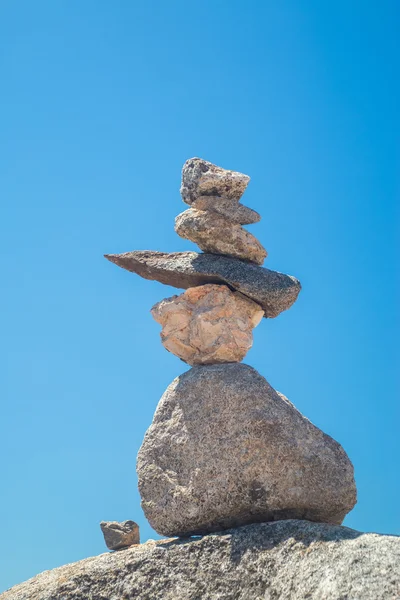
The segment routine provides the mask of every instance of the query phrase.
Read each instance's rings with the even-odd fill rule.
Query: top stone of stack
[[[239,172],[224,169],[200,158],[193,158],[186,161],[182,171],[181,195],[184,202],[190,205],[190,209],[177,216],[175,223],[175,231],[182,237],[196,243],[203,251],[232,257],[261,265],[267,255],[266,251],[258,240],[241,226],[258,222],[261,217],[257,212],[239,203],[240,199],[249,183],[250,177]]]
[[[200,158],[190,158],[184,165],[182,171],[182,183],[180,191],[183,201],[189,205],[193,205],[196,200],[202,196],[215,196],[225,198],[230,200],[239,201],[245,190],[250,180],[250,177],[239,172],[224,169]]]
[[[200,158],[193,158],[186,161],[182,170],[182,182],[180,192],[184,202],[194,208],[201,211],[211,211],[227,218],[234,223],[242,225],[255,223],[260,221],[261,217],[257,212],[239,203],[241,197],[250,181],[250,177],[239,172],[224,169]]]

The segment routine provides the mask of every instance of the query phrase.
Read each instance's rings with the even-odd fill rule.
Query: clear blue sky
[[[0,5],[0,196],[1,200],[0,391],[1,513],[0,590],[53,567],[106,551],[98,522],[131,519],[140,523],[142,540],[156,537],[141,513],[135,470],[136,454],[163,390],[186,366],[162,348],[158,328],[149,311],[153,304],[177,291],[130,274],[105,261],[102,254],[140,249],[171,251],[196,249],[173,232],[174,217],[185,208],[179,194],[181,166],[192,155],[250,174],[252,179],[243,201],[263,215],[261,223],[250,227],[270,253],[264,266],[297,276],[304,286],[296,306],[274,320],[264,320],[255,331],[254,346],[245,359],[316,424],[342,444],[354,463],[360,501],[344,523],[359,530],[400,533],[399,496],[399,400],[396,372],[398,364],[398,246],[396,242],[396,203],[399,199],[399,42],[400,10],[398,2],[278,0],[129,1],[79,0],[3,0]]]

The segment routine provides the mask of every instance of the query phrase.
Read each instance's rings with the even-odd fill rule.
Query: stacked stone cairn
[[[118,255],[106,255],[107,259],[121,267],[148,279],[187,290],[181,294],[163,300],[152,308],[152,315],[162,327],[161,340],[166,349],[193,367],[173,381],[162,396],[138,454],[137,471],[143,510],[151,525],[158,533],[168,536],[199,535],[256,522],[286,519],[306,519],[312,521],[340,524],[356,503],[356,490],[352,464],[340,445],[305,418],[285,396],[273,389],[254,368],[240,363],[252,344],[252,330],[264,318],[274,318],[294,303],[300,291],[300,283],[293,277],[266,269],[261,266],[267,254],[260,242],[241,226],[259,221],[260,215],[238,202],[250,181],[248,175],[223,169],[199,158],[187,160],[183,168],[181,192],[183,201],[191,207],[176,218],[175,230],[179,235],[196,243],[204,253],[190,252],[165,253],[153,251],[136,251]]]

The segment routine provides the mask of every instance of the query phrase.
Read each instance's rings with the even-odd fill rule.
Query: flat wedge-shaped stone
[[[262,265],[268,253],[257,238],[238,224],[233,223],[225,217],[209,211],[196,210],[191,208],[178,215],[175,221],[175,231],[180,237],[191,240],[195,243],[205,252],[214,253],[241,259],[260,265]]]
[[[192,203],[192,207],[198,210],[214,212],[227,218],[233,223],[244,225],[256,223],[261,220],[260,214],[248,207],[236,201],[221,197],[215,196],[201,196]]]
[[[224,169],[200,158],[191,158],[183,165],[182,174],[181,195],[184,202],[190,205],[200,196],[218,196],[235,200],[239,200],[243,194],[250,180],[250,177],[239,172]]]
[[[296,300],[301,288],[300,282],[294,277],[287,275],[236,259],[212,254],[205,254],[193,252],[164,253],[155,251],[135,251],[122,254],[116,254],[104,255],[108,260],[129,271],[137,274],[146,279],[158,281],[166,285],[185,289],[209,283],[222,283],[242,293],[258,303],[264,311],[264,317],[274,318],[283,311],[289,309]]]

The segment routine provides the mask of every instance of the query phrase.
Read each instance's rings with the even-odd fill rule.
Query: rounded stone
[[[210,284],[190,288],[183,294],[162,300],[152,308],[151,312],[155,320],[162,325],[161,340],[165,348],[189,364],[211,364],[241,361],[252,345],[253,341],[252,329],[262,320],[264,312],[258,304],[238,292],[233,292],[226,285]]]
[[[205,252],[223,255],[262,265],[268,253],[257,238],[238,224],[214,212],[198,210],[191,208],[178,215],[175,220],[175,230],[178,235],[183,238],[194,242]]]
[[[341,446],[309,421],[282,395],[275,391],[256,370],[242,363],[194,367],[173,381],[160,400],[152,424],[146,434],[137,459],[138,482],[144,512],[151,525],[158,533],[169,536],[184,536],[202,534],[256,522],[286,519],[306,519],[312,521],[340,524],[356,502],[356,491],[352,464]]]

